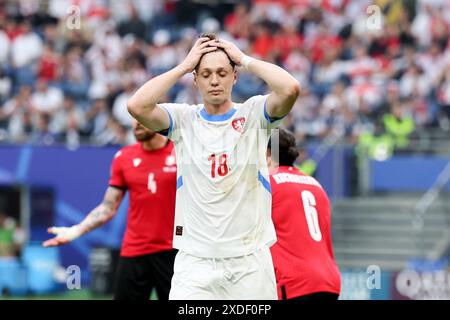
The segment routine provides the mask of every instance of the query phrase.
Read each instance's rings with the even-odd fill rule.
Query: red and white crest
[[[134,167],[140,166],[138,165],[143,161],[139,158],[135,158],[134,160],[133,158],[133,163]]]
[[[244,117],[240,117],[242,118],[238,118],[232,121],[232,126],[237,132],[242,133],[244,129],[244,127],[245,121],[246,121]]]
[[[165,165],[168,166],[172,166],[176,164],[176,160],[174,155],[170,155],[166,158],[165,163]]]
[[[163,171],[166,172],[176,172],[177,169],[176,164],[176,160],[175,155],[173,149],[171,155],[167,156],[165,162],[165,166],[163,167]]]

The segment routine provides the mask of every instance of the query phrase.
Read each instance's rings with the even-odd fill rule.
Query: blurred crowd
[[[27,239],[26,233],[24,229],[18,224],[16,220],[9,215],[0,208],[0,260],[3,258],[7,258],[17,256],[19,256],[25,243]]]
[[[335,131],[355,144],[363,133],[376,133],[379,128],[407,134],[427,128],[450,131],[450,0],[260,0],[246,1],[116,0],[0,0],[0,142],[31,143],[46,145],[61,143],[74,148],[83,143],[100,145],[132,143],[131,118],[127,111],[127,100],[139,86],[152,77],[170,69],[182,61],[200,32],[217,32],[221,38],[233,41],[247,54],[280,65],[294,75],[301,83],[304,92],[285,121],[285,126],[294,131],[300,141],[320,139]],[[250,74],[239,69],[238,81],[234,89],[233,100],[240,102],[253,95],[268,92],[265,84]],[[190,75],[186,75],[168,94],[165,100],[175,102],[202,103]],[[380,11],[366,11],[369,5],[377,5]]]

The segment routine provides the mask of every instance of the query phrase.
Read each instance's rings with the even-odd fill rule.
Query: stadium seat
[[[28,271],[27,276],[29,291],[34,294],[47,294],[57,290],[57,284],[54,277],[55,270],[59,265],[59,253],[57,248],[45,248],[38,244],[31,244],[26,247],[23,252],[23,262]]]
[[[26,294],[28,290],[27,279],[27,271],[25,267],[21,265],[19,259],[15,258],[0,258],[0,295],[9,296],[7,295],[16,296],[21,296]]]

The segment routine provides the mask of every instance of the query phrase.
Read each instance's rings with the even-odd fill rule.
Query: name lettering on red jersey
[[[311,185],[319,187],[321,187],[321,186],[313,177],[307,176],[302,176],[293,174],[285,173],[278,173],[272,176],[277,184],[286,183],[295,183]]]

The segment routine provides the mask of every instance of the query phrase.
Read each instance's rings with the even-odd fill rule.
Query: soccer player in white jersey
[[[287,72],[278,66],[245,55],[232,43],[217,38],[212,34],[203,34],[196,42],[183,62],[171,70],[148,81],[128,101],[128,110],[138,121],[151,130],[164,133],[174,142],[178,168],[175,223],[173,246],[180,250],[176,257],[169,299],[278,299],[273,264],[269,248],[277,240],[271,217],[271,191],[265,154],[271,131],[279,125],[282,119],[291,109],[300,92],[298,81]],[[235,66],[241,66],[266,82],[272,91],[268,94],[255,96],[242,103],[234,103],[231,99],[232,88],[238,78]],[[194,71],[194,81],[202,97],[203,103],[198,105],[158,103],[181,76]]]

